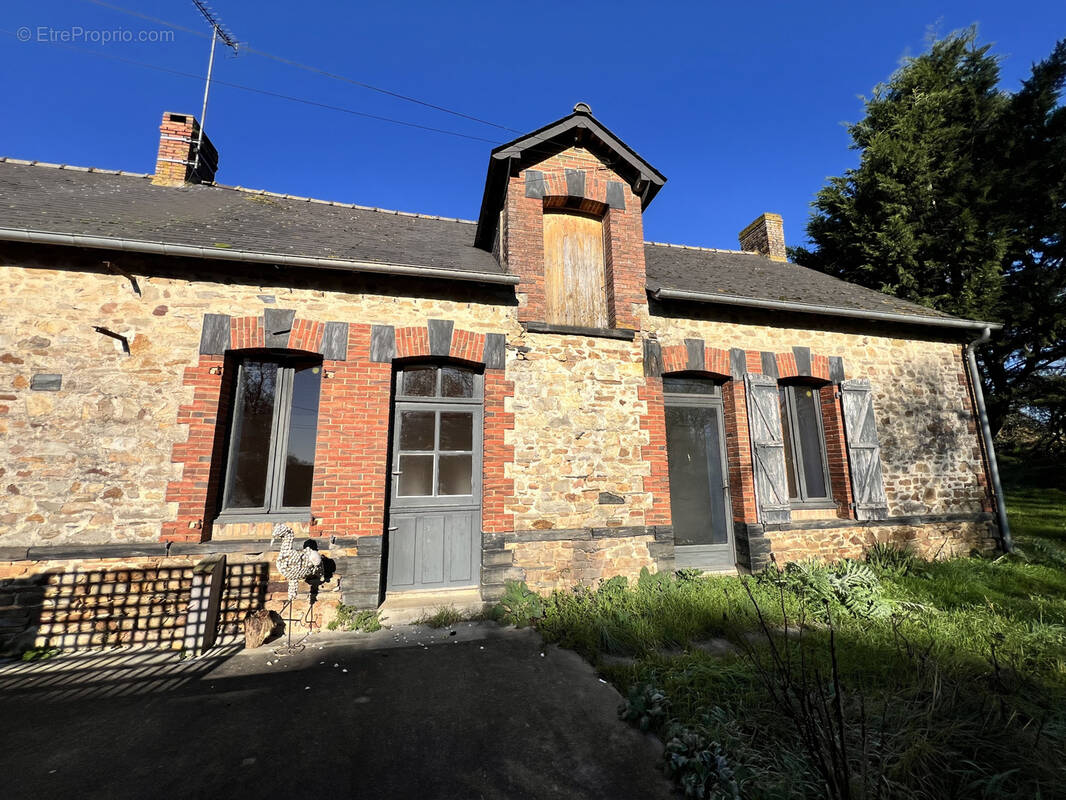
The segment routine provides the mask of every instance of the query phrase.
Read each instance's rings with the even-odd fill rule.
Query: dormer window
[[[545,277],[545,320],[548,324],[598,328],[611,327],[607,303],[602,220],[591,215],[545,209],[543,218]]]

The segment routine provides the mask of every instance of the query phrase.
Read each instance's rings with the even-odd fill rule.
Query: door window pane
[[[245,361],[239,369],[237,395],[234,412],[227,484],[228,506],[237,509],[263,508],[266,504],[269,458],[274,420],[278,367],[273,362]]]
[[[472,495],[472,455],[440,455],[439,462],[438,495]]]
[[[317,365],[294,366],[288,441],[287,445],[282,505],[286,507],[305,507],[310,505],[314,464],[321,377],[321,367]]]
[[[665,413],[672,518],[676,545],[726,544],[728,540],[727,519],[725,505],[725,482],[721,464],[721,450],[717,409],[709,406],[666,406]]]
[[[795,401],[798,433],[802,455],[802,466],[807,497],[813,499],[828,497],[822,450],[821,420],[818,408],[819,397],[815,389],[804,386],[797,386],[792,388]]]
[[[451,367],[444,367],[441,371],[441,393],[442,397],[463,398],[472,398],[474,394],[474,374],[467,370]]]
[[[436,367],[411,367],[403,371],[401,394],[405,396],[432,397],[436,395]]]
[[[792,441],[792,430],[788,399],[788,387],[779,387],[780,407],[787,481],[789,497],[794,499],[799,497],[796,480],[795,463]]]
[[[404,454],[399,457],[398,495],[403,496],[428,496],[433,494],[433,455],[408,455]]]
[[[468,412],[441,412],[440,419],[440,440],[439,449],[443,451],[471,451],[473,446],[473,415]]]
[[[431,411],[403,411],[400,416],[400,451],[432,451],[434,447],[434,435],[435,413]]]

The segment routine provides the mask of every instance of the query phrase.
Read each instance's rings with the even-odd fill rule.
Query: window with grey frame
[[[260,353],[242,357],[236,364],[236,375],[228,449],[226,454],[221,516],[261,515],[310,511],[322,368],[321,359],[310,356]]]
[[[793,505],[808,505],[816,507],[827,507],[833,505],[820,403],[819,387],[806,384],[787,384],[779,386],[779,392],[787,481],[790,500]]]
[[[396,376],[394,447],[395,459],[393,498],[401,504],[433,504],[470,503],[469,498],[480,495],[481,407],[484,389],[484,376],[462,366],[443,364],[410,364],[401,368]]]

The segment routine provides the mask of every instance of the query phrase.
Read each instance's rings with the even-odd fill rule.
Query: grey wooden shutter
[[[758,505],[760,521],[765,524],[790,522],[791,516],[787,481],[778,385],[775,377],[747,372],[745,377],[747,401],[749,434],[751,439],[756,499]]]
[[[881,465],[879,441],[876,426],[870,381],[866,379],[852,379],[840,383],[844,422],[857,520],[887,519],[888,512]]]

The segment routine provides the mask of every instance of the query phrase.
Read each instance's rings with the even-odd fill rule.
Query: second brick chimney
[[[783,220],[780,215],[772,213],[764,213],[743,229],[738,236],[742,251],[756,252],[766,256],[775,261],[787,261],[786,247],[783,231]]]
[[[205,134],[203,138],[198,165],[196,157],[197,141],[200,129],[198,121],[191,115],[164,112],[162,120],[156,166],[152,184],[176,187],[192,183],[213,182],[218,166],[218,152]]]

